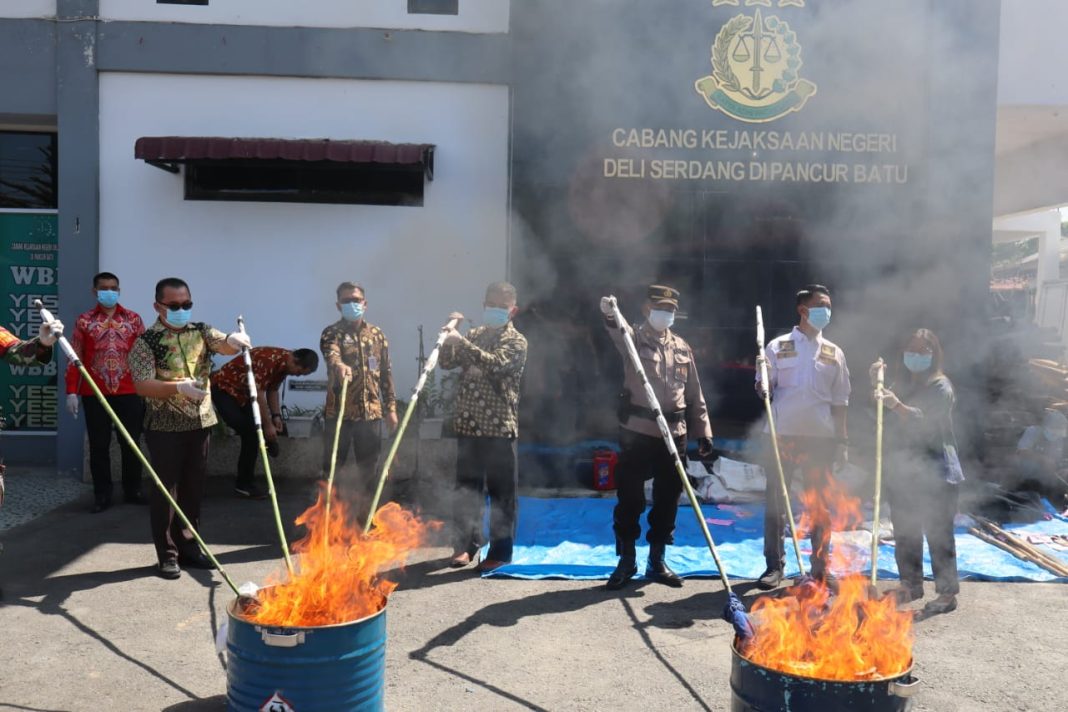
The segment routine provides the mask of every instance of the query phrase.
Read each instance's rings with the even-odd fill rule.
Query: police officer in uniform
[[[796,294],[796,309],[801,321],[791,332],[772,340],[765,348],[774,416],[778,434],[784,474],[789,487],[795,469],[802,469],[805,489],[817,493],[817,510],[808,512],[813,524],[810,536],[812,544],[811,575],[818,580],[827,580],[826,566],[830,531],[830,513],[821,496],[831,479],[833,465],[847,462],[847,436],[846,413],[850,392],[849,372],[842,349],[825,338],[822,332],[830,322],[832,304],[829,290],[821,285],[808,285]],[[785,558],[784,537],[785,507],[774,461],[769,461],[765,468],[767,473],[764,551],[767,568],[758,581],[758,587],[767,590],[775,588],[782,581]],[[758,395],[763,396],[758,373],[756,384]]]
[[[637,573],[635,543],[641,531],[639,519],[645,507],[644,482],[653,477],[653,504],[648,516],[649,529],[646,537],[650,547],[645,577],[673,587],[681,587],[683,580],[665,564],[665,547],[672,542],[682,484],[648,403],[641,380],[631,364],[618,326],[614,320],[611,299],[602,298],[601,307],[609,333],[618,350],[623,354],[625,367],[624,388],[619,411],[621,454],[616,471],[618,503],[614,511],[614,529],[619,563],[607,582],[608,590],[618,590]],[[647,377],[655,393],[681,456],[685,457],[687,436],[697,438],[700,458],[712,453],[712,432],[692,350],[683,339],[671,331],[680,293],[669,286],[653,285],[648,288],[648,299],[643,307],[644,323],[630,331]]]

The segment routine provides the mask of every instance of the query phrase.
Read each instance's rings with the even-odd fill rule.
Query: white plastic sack
[[[713,467],[713,474],[721,480],[725,488],[732,492],[741,492],[764,493],[766,485],[766,478],[764,470],[761,466],[755,464],[743,462],[720,456],[716,461]]]

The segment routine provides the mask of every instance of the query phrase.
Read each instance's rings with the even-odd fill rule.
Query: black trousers
[[[459,436],[457,442],[456,491],[454,505],[454,550],[474,552],[485,543],[483,524],[487,493],[490,501],[489,546],[486,559],[509,562],[512,558],[517,515],[517,441],[511,438]]]
[[[146,431],[145,436],[153,466],[161,480],[194,527],[199,528],[200,510],[206,473],[210,428],[178,432]],[[197,548],[195,540],[158,489],[154,487],[150,505],[150,514],[152,535],[159,561],[175,558],[180,554],[194,554]]]
[[[789,491],[795,470],[801,469],[805,490],[821,494],[831,479],[836,442],[830,438],[780,436],[779,445],[785,479]],[[764,555],[769,569],[782,571],[785,565],[784,531],[786,524],[786,510],[771,442],[769,437],[765,442],[763,461],[766,474],[766,508],[764,526]],[[830,511],[817,496],[818,509],[807,513],[812,525],[809,534],[812,551],[810,559],[812,575],[818,578],[825,575],[831,530]],[[795,525],[800,514],[795,508]]]
[[[939,463],[933,463],[929,476],[918,482],[912,481],[908,485],[891,481],[888,489],[895,540],[895,557],[902,585],[912,587],[923,587],[923,539],[926,534],[938,594],[959,594],[959,583],[956,557],[953,520],[958,508],[958,487],[944,482],[937,471]]]
[[[255,479],[256,460],[259,455],[259,447],[253,412],[254,402],[250,400],[242,406],[232,395],[213,385],[211,389],[212,401],[220,418],[239,435],[241,443],[237,466],[236,486],[242,488],[251,486]]]
[[[633,544],[641,534],[640,518],[645,506],[644,482],[653,477],[653,503],[648,515],[649,528],[646,537],[650,544],[673,544],[678,502],[683,487],[672,458],[662,438],[639,434],[621,427],[620,434],[621,453],[616,468],[617,502],[613,517],[613,527],[616,538],[617,554],[622,554],[622,544]],[[675,438],[675,444],[685,464],[686,435]]]
[[[83,396],[82,403],[89,443],[89,460],[95,497],[98,502],[111,500],[113,488],[110,455],[110,446],[114,423],[95,396]],[[142,399],[137,394],[106,396],[107,402],[136,443],[139,439],[143,430],[144,406]],[[122,437],[118,436],[120,445],[123,492],[127,498],[135,496],[141,492],[142,466],[137,456]]]
[[[381,448],[381,439],[380,432],[381,420],[362,421],[350,420],[343,420],[338,445],[337,467],[341,467],[347,460],[351,448],[354,454],[357,473],[357,485],[359,492],[366,492],[368,488],[376,485],[377,463]],[[323,435],[322,471],[328,474],[337,423],[337,418],[326,420]]]

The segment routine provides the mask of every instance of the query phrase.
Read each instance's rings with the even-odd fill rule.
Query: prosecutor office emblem
[[[720,30],[712,47],[713,74],[695,81],[695,88],[709,106],[738,120],[751,123],[770,122],[801,109],[818,88],[815,84],[800,77],[802,64],[800,43],[788,23],[776,16],[764,17],[758,7],[752,17],[742,13],[730,19]]]

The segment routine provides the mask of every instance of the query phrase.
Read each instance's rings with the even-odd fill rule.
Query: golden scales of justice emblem
[[[713,74],[695,81],[696,90],[712,108],[739,120],[752,123],[770,122],[802,108],[817,89],[815,84],[800,77],[801,47],[788,23],[776,16],[764,17],[759,7],[753,16],[742,14],[735,16],[722,26],[712,47]],[[779,0],[779,6],[803,6],[803,0]],[[714,5],[738,5],[739,0],[714,0]],[[746,0],[747,5],[771,5],[771,0]]]

